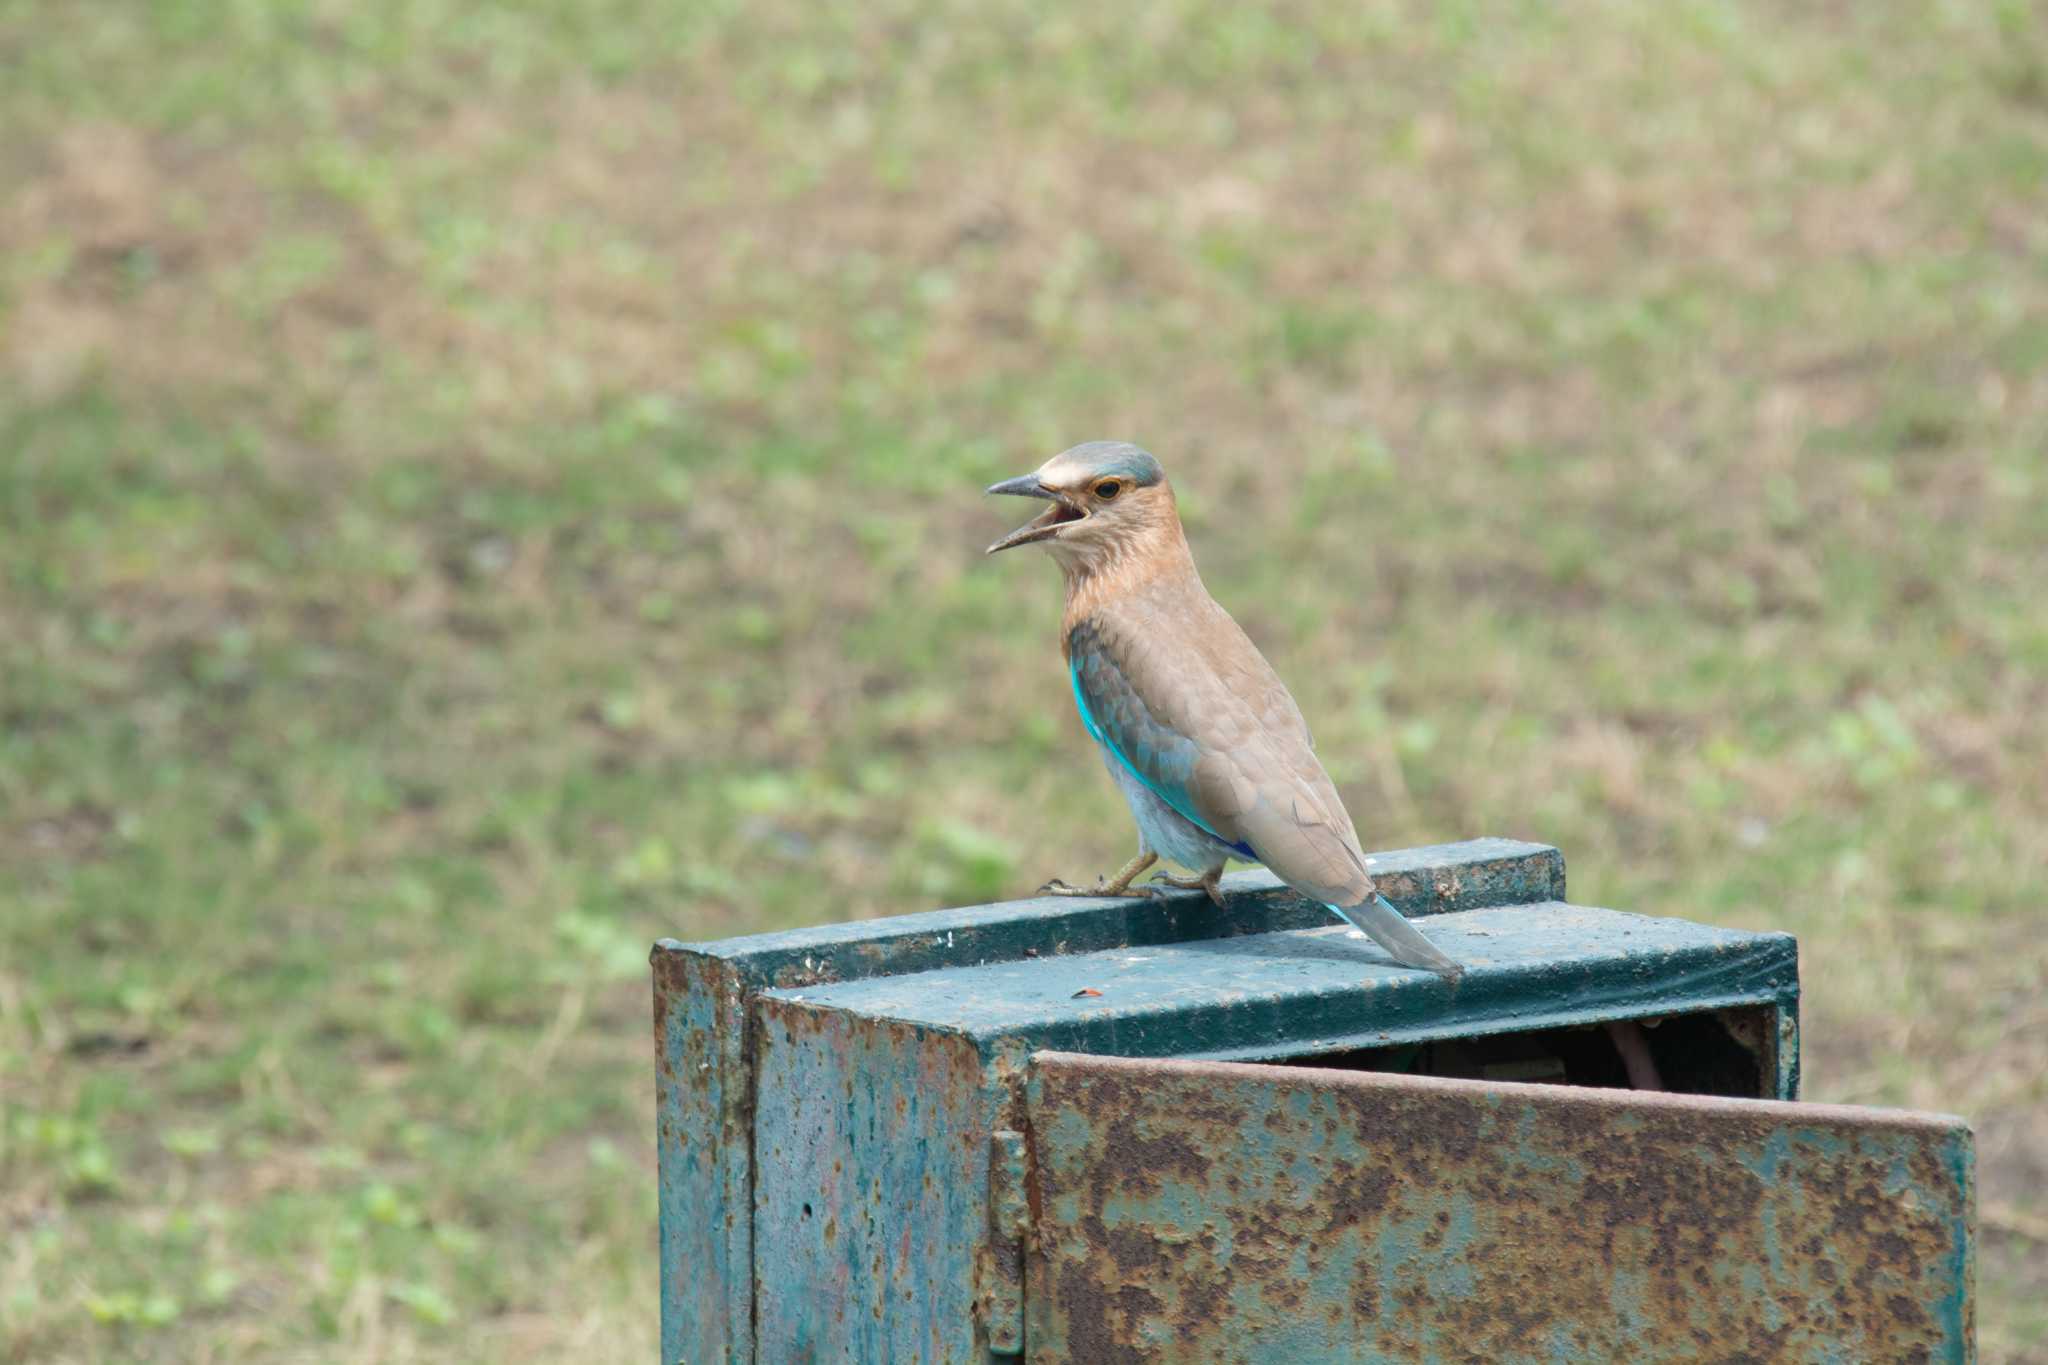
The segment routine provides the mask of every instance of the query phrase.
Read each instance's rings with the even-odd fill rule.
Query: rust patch
[[[1121,1117],[1111,1121],[1104,1145],[1105,1154],[1123,1173],[1120,1184],[1126,1189],[1145,1193],[1156,1189],[1159,1176],[1166,1173],[1194,1180],[1206,1178],[1210,1165],[1209,1159],[1189,1137],[1169,1131],[1152,1136],[1141,1136],[1131,1118]]]
[[[1125,1227],[1105,1229],[1099,1219],[1090,1219],[1087,1228],[1090,1240],[1103,1246],[1119,1271],[1127,1275],[1156,1274],[1166,1266],[1166,1257],[1160,1244],[1154,1236],[1144,1230]]]
[[[1802,1105],[1278,1067],[1039,1054],[1029,1130],[1034,1151],[1032,1277],[1056,1290],[1028,1306],[1034,1360],[1143,1361],[1240,1358],[1262,1339],[1312,1358],[1777,1360],[1960,1358],[1970,1335],[1969,1133],[1953,1120]]]

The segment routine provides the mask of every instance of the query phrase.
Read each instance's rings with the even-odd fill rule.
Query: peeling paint
[[[757,1040],[749,1034],[752,1005],[765,989],[810,990],[965,965],[1047,960],[1104,949],[1204,941],[1325,923],[1328,914],[1259,870],[1224,879],[1225,904],[1217,908],[1200,891],[1174,892],[1143,901],[1047,898],[841,924],[699,944],[662,940],[653,950],[661,1249],[662,1359],[706,1365],[753,1361],[757,1253],[753,1210]],[[1564,895],[1564,860],[1556,848],[1504,839],[1484,839],[1378,854],[1382,890],[1409,915],[1550,900]],[[1029,1048],[995,1043],[983,1051],[1005,1059],[989,1079],[990,1092],[1007,1094]]]
[[[1039,1054],[1028,1103],[1038,1224],[1028,1276],[1029,1359],[1047,1362],[1462,1360],[1485,1361],[1966,1361],[1971,1346],[1971,1136],[1960,1119],[1761,1101],[1242,1065]]]
[[[1585,1087],[1618,1084],[1600,1021],[1642,1019],[1669,1081],[1717,1094],[1791,1098],[1798,1079],[1797,952],[1791,939],[1562,904],[1563,862],[1554,849],[1493,840],[1374,856],[1382,889],[1471,962],[1460,986],[1394,967],[1260,874],[1228,879],[1221,909],[1195,891],[1147,902],[1039,900],[689,946],[665,941],[654,951],[664,1364],[823,1360],[941,1362],[1193,1360],[1949,1359],[1970,1333],[1969,1134],[1955,1121],[1500,1082],[1502,1077],[1562,1075]]]

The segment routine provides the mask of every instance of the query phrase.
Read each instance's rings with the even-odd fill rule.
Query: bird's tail
[[[1327,906],[1343,920],[1370,936],[1401,965],[1432,971],[1454,983],[1463,976],[1464,968],[1439,949],[1382,896],[1375,892],[1371,897],[1347,909],[1332,905]]]

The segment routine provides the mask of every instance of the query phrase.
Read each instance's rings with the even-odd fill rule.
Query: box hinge
[[[983,1306],[989,1351],[1000,1354],[1021,1354],[1024,1348],[1024,1256],[1029,1217],[1026,1193],[1026,1153],[1023,1133],[1001,1129],[991,1135],[989,1147],[989,1233]]]

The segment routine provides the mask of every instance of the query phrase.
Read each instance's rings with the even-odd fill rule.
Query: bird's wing
[[[1351,906],[1371,894],[1372,883],[1344,804],[1314,754],[1299,709],[1263,656],[1223,610],[1203,593],[1195,600],[1184,596],[1128,601],[1076,625],[1067,642],[1077,702],[1092,733],[1149,788],[1186,817],[1244,855],[1265,863],[1281,880],[1328,903]]]
[[[1090,735],[1141,783],[1182,816],[1232,848],[1240,857],[1255,858],[1253,850],[1230,832],[1231,822],[1214,801],[1203,802],[1201,789],[1204,755],[1198,741],[1161,718],[1141,693],[1118,656],[1128,656],[1133,638],[1084,624],[1069,633],[1069,667],[1077,708]]]

